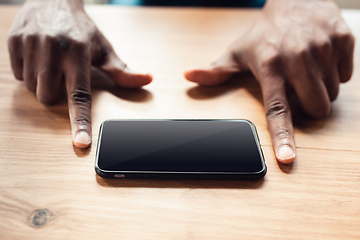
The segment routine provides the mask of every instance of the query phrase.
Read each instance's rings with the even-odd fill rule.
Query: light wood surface
[[[302,117],[296,120],[295,134],[298,156],[294,164],[286,166],[276,163],[267,128],[259,86],[250,74],[238,76],[229,83],[216,88],[200,88],[184,79],[181,72],[188,67],[206,65],[217,58],[232,41],[247,29],[260,12],[254,10],[146,8],[137,8],[88,6],[87,11],[112,44],[122,59],[133,69],[152,73],[155,81],[141,90],[127,90],[111,87],[98,73],[93,76],[93,105],[92,109],[93,146],[86,150],[75,149],[71,143],[70,128],[66,100],[52,107],[41,105],[33,93],[29,92],[22,82],[15,80],[11,72],[6,43],[7,32],[18,7],[0,6],[0,239],[205,239],[360,239],[360,52],[357,44],[355,56],[355,71],[351,81],[342,85],[339,97],[333,104],[330,116],[322,120],[313,120]],[[105,180],[95,175],[94,162],[99,127],[102,121],[110,118],[131,119],[223,118],[230,119],[243,118],[251,120],[257,126],[268,169],[267,175],[261,181],[149,180]],[[360,36],[360,11],[342,11],[359,42]]]

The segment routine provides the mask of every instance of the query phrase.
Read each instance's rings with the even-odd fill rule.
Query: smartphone
[[[247,120],[107,120],[101,124],[98,141],[95,165],[95,169],[98,175],[107,178],[138,179],[182,179],[186,178],[195,179],[260,179],[266,174],[266,167],[259,139],[254,124]]]

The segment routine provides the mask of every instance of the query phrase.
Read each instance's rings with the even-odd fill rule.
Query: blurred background
[[[130,5],[166,5],[189,6],[216,6],[221,5],[231,7],[261,7],[266,0],[255,0],[255,2],[249,3],[251,1],[245,0],[222,1],[212,0],[206,0],[208,1],[200,0],[196,0],[192,1],[190,0],[174,1],[178,3],[175,3],[170,0],[153,0],[151,4],[149,0],[83,0],[87,4],[111,4]],[[342,8],[351,8],[360,9],[360,0],[333,0]],[[21,4],[26,0],[0,0],[0,4]]]

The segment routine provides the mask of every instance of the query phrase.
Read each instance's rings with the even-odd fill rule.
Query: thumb
[[[218,85],[224,82],[232,76],[237,73],[244,71],[248,71],[248,68],[246,64],[244,64],[240,57],[242,53],[237,53],[231,50],[226,51],[219,59],[206,68],[192,69],[188,70],[184,72],[184,76],[187,80],[198,83],[200,85],[207,86],[211,86]]]
[[[104,60],[101,60],[101,64],[94,64],[96,62],[93,58],[93,65],[97,67],[102,71],[116,84],[122,87],[129,88],[138,88],[144,85],[149,84],[152,80],[152,75],[148,74],[144,74],[135,72],[129,69],[125,63],[119,58],[110,44],[107,45],[106,51],[102,50],[101,57]]]

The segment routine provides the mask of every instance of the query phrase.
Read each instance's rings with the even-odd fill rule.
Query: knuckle
[[[65,34],[60,34],[53,36],[48,34],[45,38],[45,42],[47,47],[51,52],[62,53],[66,53],[71,52],[74,56],[78,56],[82,57],[87,54],[90,47],[90,45],[88,41],[79,39],[75,39]]]
[[[65,52],[69,50],[71,40],[65,35],[54,35],[56,36],[50,35],[46,35],[45,38],[45,44],[51,51],[60,52]]]
[[[309,45],[304,42],[299,42],[295,40],[291,40],[293,41],[286,41],[281,49],[285,53],[284,55],[290,58],[296,58],[300,56],[305,56],[308,52]]]
[[[262,58],[259,65],[257,66],[258,78],[261,79],[265,79],[269,76],[270,76],[279,71],[282,67],[282,63],[280,55],[276,55],[278,54],[270,56],[268,55]]]
[[[266,110],[266,117],[269,118],[274,118],[290,114],[289,108],[287,106],[283,101],[279,100],[273,100],[266,104],[265,108]]]
[[[71,121],[73,125],[76,125],[87,126],[91,125],[91,120],[89,114],[83,113],[79,113],[78,116]]]
[[[336,32],[332,37],[332,39],[339,43],[340,45],[345,44],[351,44],[355,42],[355,38],[354,37],[350,31],[346,29],[347,30],[341,30]]]
[[[330,52],[332,48],[332,44],[330,40],[331,39],[325,39],[312,43],[311,44],[311,49],[314,51],[321,52],[319,53],[325,54]]]
[[[87,42],[86,41],[72,40],[70,47],[72,52],[82,58],[86,57],[85,58],[89,57],[89,52],[90,44]]]
[[[50,51],[53,52],[59,52],[63,53],[71,51],[75,56],[78,55],[83,56],[85,52],[86,53],[87,53],[90,46],[91,45],[87,42],[89,41],[75,39],[65,34],[60,34],[56,35],[46,35],[45,40],[45,44]]]
[[[294,64],[299,64],[304,65],[311,49],[311,45],[302,43],[297,44],[294,42],[287,43],[283,45],[282,52],[284,53],[282,56],[282,64],[285,66],[291,66]]]
[[[349,32],[341,32],[337,34],[337,38],[342,42],[350,42],[352,38],[352,34]]]
[[[77,50],[83,51],[87,49],[89,45],[87,41],[79,40],[72,38],[72,37],[65,34],[58,34],[56,35],[46,35],[45,38],[45,42],[47,46],[51,49],[57,50],[62,52]]]
[[[92,65],[97,66],[99,66],[104,65],[108,57],[110,56],[111,50],[109,47],[98,47],[98,50],[93,52],[95,53],[94,54],[92,58]]]
[[[234,48],[232,49],[230,49],[226,52],[228,52],[228,57],[229,61],[233,62],[237,64],[241,65],[245,56],[244,57],[244,52],[240,50],[240,51]]]
[[[79,109],[79,110],[74,117],[74,118],[71,119],[71,123],[72,125],[83,126],[91,126],[91,117],[90,112],[82,108]]]
[[[297,58],[305,59],[309,52],[309,50],[307,46],[303,45],[298,45],[300,46],[295,47],[292,52],[293,55]]]
[[[55,36],[51,35],[46,35],[44,39],[45,43],[52,46],[53,45],[57,45],[58,43],[57,38]]]
[[[71,103],[76,104],[82,105],[86,105],[90,106],[91,104],[92,97],[90,91],[86,89],[84,89],[78,88],[71,93],[70,97]]]
[[[37,34],[29,34],[24,37],[24,46],[26,49],[31,50],[35,49],[38,45],[40,40],[40,36]]]
[[[22,36],[20,35],[10,35],[8,38],[8,47],[10,51],[15,51],[19,50],[21,44],[22,38]]]
[[[88,43],[85,41],[77,40],[73,40],[72,43],[72,47],[76,49],[82,50],[86,50],[88,46]]]
[[[262,61],[261,66],[263,68],[269,68],[279,67],[279,66],[281,62],[281,55],[278,53],[273,53],[266,56],[264,56]]]
[[[282,127],[278,128],[275,132],[275,136],[280,140],[282,140],[286,139],[291,138],[292,134],[288,129],[284,127]]]

